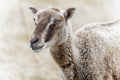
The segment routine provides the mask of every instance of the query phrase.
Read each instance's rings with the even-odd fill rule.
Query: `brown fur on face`
[[[47,10],[49,11],[44,11],[38,14],[38,24],[36,24],[36,28],[34,32],[36,35],[41,35],[43,33],[47,26],[51,21],[52,18],[53,20],[52,24],[49,25],[48,27],[49,27],[47,31],[48,31],[45,38],[45,42],[49,41],[52,37],[55,31],[59,28],[59,29],[62,28],[63,24],[64,21],[62,20],[64,20],[63,17],[64,16],[59,15],[58,12],[57,12],[53,10]],[[56,24],[55,21],[57,19],[61,20],[61,23],[60,24]]]
[[[34,31],[34,35],[35,35],[39,38],[41,34],[45,29],[47,25],[47,24],[50,20],[51,14],[47,12],[44,12],[43,14],[43,11],[41,14],[37,15],[38,18],[36,26],[35,24],[36,27]],[[45,18],[45,16],[46,16],[46,17]]]

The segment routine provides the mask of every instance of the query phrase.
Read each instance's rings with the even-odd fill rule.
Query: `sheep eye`
[[[61,20],[60,19],[56,19],[55,22],[56,24],[60,24],[61,22]]]

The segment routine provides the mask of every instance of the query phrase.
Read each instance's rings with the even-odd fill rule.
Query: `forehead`
[[[35,16],[38,18],[36,19],[46,18],[50,18],[50,17],[54,18],[63,19],[64,16],[63,15],[62,11],[58,9],[54,8],[50,8],[52,9],[45,9],[39,10]]]

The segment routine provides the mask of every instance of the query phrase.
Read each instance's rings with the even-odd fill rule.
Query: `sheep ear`
[[[34,7],[29,7],[29,8],[35,15],[37,12],[39,10]]]
[[[76,10],[76,8],[69,8],[65,10],[64,15],[64,16],[67,20],[71,18],[75,12]]]

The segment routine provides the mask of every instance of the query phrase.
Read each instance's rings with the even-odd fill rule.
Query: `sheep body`
[[[85,26],[80,29],[73,34],[71,31],[70,33],[67,41],[58,46],[52,47],[50,50],[53,57],[58,64],[62,70],[66,78],[64,76],[63,80],[119,80],[120,78],[120,66],[119,68],[120,62],[120,58],[119,60],[120,54],[120,41],[119,43],[120,37],[120,23],[119,19],[114,21],[102,24],[93,24]]]

